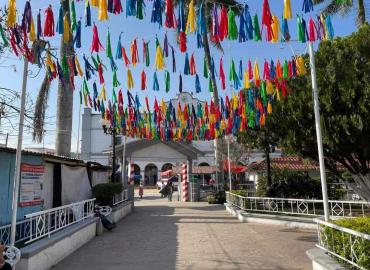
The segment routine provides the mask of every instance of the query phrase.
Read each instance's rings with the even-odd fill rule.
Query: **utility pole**
[[[323,151],[322,134],[320,120],[320,112],[318,95],[316,75],[315,61],[315,57],[313,47],[313,43],[309,41],[309,50],[310,62],[311,72],[312,86],[314,106],[315,122],[317,141],[319,160],[320,170],[320,174],[323,200],[324,212],[325,221],[329,221],[329,213],[328,200],[327,187],[325,171],[324,155]]]

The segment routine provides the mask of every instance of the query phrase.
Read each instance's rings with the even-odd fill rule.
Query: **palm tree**
[[[357,0],[356,3],[352,0],[330,0],[330,2],[323,8],[322,13],[324,15],[330,15],[339,13],[342,15],[346,15],[350,12],[352,8],[356,8],[357,10],[357,14],[356,21],[359,27],[363,26],[364,25],[366,21],[365,2],[364,0]],[[314,0],[314,5],[321,4],[328,1],[326,0]]]
[[[63,81],[59,79],[58,84],[57,111],[56,118],[57,122],[56,133],[56,141],[55,148],[57,155],[66,156],[70,156],[71,148],[72,117],[73,109],[73,93],[69,79],[65,77]],[[44,134],[44,121],[50,85],[47,74],[46,73],[40,88],[36,104],[34,116],[34,126],[33,139],[39,142],[42,141]],[[73,39],[71,33],[68,42],[64,42],[63,37],[61,37],[60,46],[60,60],[65,54],[68,58],[74,54]],[[63,7],[65,14],[70,13],[70,0],[60,0],[60,2]],[[67,23],[71,24],[70,19]]]
[[[57,117],[56,138],[56,142],[55,146],[56,154],[64,156],[70,156],[71,148],[72,121],[73,107],[73,93],[69,79],[70,78],[65,78],[63,82],[59,79],[58,86],[57,109],[56,119]],[[69,41],[65,43],[62,37],[60,43],[60,52],[59,54],[61,59],[64,55],[69,56],[73,56],[74,52],[73,40],[72,35],[68,35],[70,36]],[[64,12],[70,14],[70,0],[59,0],[63,6]],[[71,23],[69,19],[69,24]]]

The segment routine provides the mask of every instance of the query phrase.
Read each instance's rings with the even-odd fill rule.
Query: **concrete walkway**
[[[155,270],[179,269],[183,270],[232,269],[311,269],[311,264],[304,252],[313,247],[316,240],[316,234],[311,231],[304,231],[275,226],[240,223],[234,218],[227,214],[223,205],[209,205],[205,203],[186,203],[168,202],[154,194],[145,196],[143,200],[136,202],[134,212],[118,224],[116,229],[97,237],[53,268],[57,270],[73,269],[78,270]]]

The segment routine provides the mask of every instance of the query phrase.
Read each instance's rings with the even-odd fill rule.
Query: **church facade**
[[[212,166],[215,162],[213,141],[196,141],[189,143],[167,142],[142,140],[126,138],[126,162],[134,164],[135,175],[140,175],[142,179],[145,179],[147,183],[154,184],[160,177],[160,173],[189,160],[193,166]],[[92,161],[107,165],[111,164],[111,158],[109,154],[113,139],[112,136],[106,135],[103,131],[101,123],[101,115],[93,113],[90,108],[85,108],[82,117],[82,130],[81,153],[81,158],[86,161]],[[178,102],[183,106],[185,104],[192,104],[196,105],[203,102],[195,98],[189,92],[184,92],[177,95],[177,97],[166,102],[167,104],[171,101],[176,109]],[[120,134],[116,141],[116,148],[117,158],[122,160],[124,139]]]

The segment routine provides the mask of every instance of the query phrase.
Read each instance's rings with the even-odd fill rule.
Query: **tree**
[[[356,19],[357,23],[359,26],[363,26],[365,24],[366,20],[365,9],[365,5],[364,0],[357,0],[355,4],[353,0],[330,0],[330,3],[326,5],[322,11],[323,15],[330,15],[339,13],[343,15],[347,15],[351,10],[353,7],[357,8],[357,15]],[[314,4],[321,4],[325,2],[327,2],[327,0],[314,0]]]
[[[245,132],[238,134],[238,141],[246,146],[251,149],[261,149],[264,153],[266,160],[267,168],[266,172],[267,178],[267,194],[272,183],[272,177],[271,168],[270,155],[272,147],[276,147],[279,140],[276,134],[275,129],[275,123],[271,122],[270,124],[260,128],[250,129]]]
[[[370,27],[366,24],[355,33],[348,37],[322,42],[316,54],[317,84],[318,82],[321,114],[321,123],[323,134],[323,143],[326,167],[337,176],[348,183],[363,199],[370,200],[370,93],[370,42]],[[304,157],[316,160],[318,159],[312,96],[311,95],[311,82],[310,73],[304,76],[290,81],[289,85],[293,92],[288,98],[275,104],[273,115],[267,118],[266,127],[271,128],[278,123],[280,128],[275,131],[281,137],[279,144],[288,152],[300,155]],[[338,163],[348,170],[350,177],[346,177],[338,168]],[[304,61],[308,62],[307,54]]]
[[[57,155],[70,156],[71,148],[72,123],[73,103],[73,93],[71,85],[69,79],[61,80],[59,78],[58,87],[57,110],[56,116],[57,120],[56,143],[55,148]],[[72,34],[68,36],[69,38],[68,42],[64,42],[63,38],[61,38],[60,45],[60,55],[61,59],[65,55],[68,57],[74,55],[74,50]],[[63,7],[64,12],[70,14],[70,0],[60,0],[61,4]],[[68,23],[71,24],[69,17],[68,15]]]

